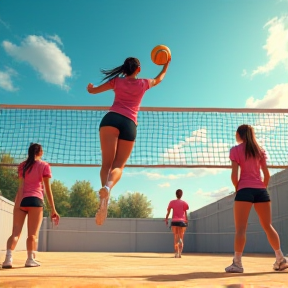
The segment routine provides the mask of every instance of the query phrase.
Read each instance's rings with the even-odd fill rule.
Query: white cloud
[[[63,46],[63,45],[62,41],[58,35],[52,35],[54,36],[49,35],[46,37],[54,41]]]
[[[161,188],[170,187],[171,186],[169,182],[167,182],[165,183],[159,184],[157,185]]]
[[[217,190],[215,190],[211,192],[205,192],[200,188],[196,193],[196,195],[201,196],[207,197],[208,198],[213,198],[214,200],[218,200],[228,195],[231,191],[231,189],[230,188],[225,186]]]
[[[244,77],[247,75],[247,70],[245,69],[243,69],[241,76]]]
[[[9,25],[4,21],[0,18],[0,22],[6,29],[10,29]]]
[[[123,172],[128,176],[132,176],[141,175],[145,176],[150,180],[160,180],[164,179],[171,180],[175,180],[187,178],[199,177],[203,177],[207,175],[215,175],[223,171],[223,169],[211,168],[193,168],[193,172],[189,172],[184,174],[170,174],[166,175],[161,173],[145,171],[135,172]]]
[[[164,163],[172,164],[185,165],[194,161],[198,165],[219,165],[223,163],[227,162],[227,157],[230,148],[228,143],[219,142],[212,142],[207,136],[207,128],[202,128],[192,132],[190,137],[186,137],[185,141],[181,141],[177,144],[176,144],[171,148],[166,148],[160,158],[163,158]]]
[[[256,99],[252,96],[246,100],[246,107],[249,108],[288,108],[288,83],[284,84],[279,84],[277,85],[273,88],[267,91],[266,95],[261,99]]]
[[[13,76],[17,75],[16,71],[10,68],[8,68],[4,71],[1,71],[0,69],[0,87],[5,90],[8,91],[12,92],[18,90],[13,84],[12,80],[12,76]]]
[[[57,43],[48,40],[41,36],[30,35],[22,41],[20,47],[8,41],[3,41],[2,45],[7,53],[11,56],[20,61],[26,62],[33,67],[36,71],[40,73],[41,78],[47,82],[53,84],[58,85],[65,89],[68,89],[68,87],[65,83],[66,78],[72,76],[71,60],[61,51],[57,45],[61,39],[56,35],[52,37],[58,37]]]
[[[264,26],[264,28],[268,28],[268,36],[266,40],[266,43],[263,47],[264,50],[266,50],[268,61],[267,63],[258,67],[252,72],[252,76],[259,74],[264,74],[269,72],[273,70],[277,66],[283,63],[288,71],[288,17],[287,15],[280,18],[276,17],[267,22]]]

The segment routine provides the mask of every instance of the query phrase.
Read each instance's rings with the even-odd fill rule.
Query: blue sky
[[[122,64],[126,57],[135,56],[141,60],[141,78],[154,78],[162,68],[150,62],[150,52],[155,45],[162,44],[168,45],[172,53],[172,60],[166,77],[162,83],[146,93],[141,106],[174,107],[272,108],[288,108],[288,0],[201,0],[195,1],[152,0],[140,1],[120,0],[31,1],[1,0],[0,5],[0,104],[68,105],[89,106],[108,106],[112,104],[114,92],[110,91],[92,96],[85,91],[89,81],[97,85],[101,82],[100,68],[111,68]],[[169,200],[173,199],[177,188],[182,188],[184,192],[184,199],[189,203],[191,212],[226,195],[232,190],[229,170],[221,169],[158,169],[126,168],[122,178],[112,192],[116,198],[123,193],[137,191],[145,194],[152,201],[154,217],[164,217]],[[77,180],[89,180],[95,189],[99,189],[99,168],[69,168],[53,167],[53,178],[63,182],[69,187]]]

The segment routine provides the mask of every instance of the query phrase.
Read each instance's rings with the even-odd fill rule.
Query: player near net
[[[280,271],[288,268],[288,262],[281,252],[279,235],[273,227],[272,222],[270,197],[267,191],[270,175],[266,162],[266,155],[265,150],[258,145],[253,128],[249,125],[244,124],[238,127],[236,134],[236,141],[240,144],[231,148],[230,153],[230,158],[232,162],[232,168],[231,179],[236,191],[234,206],[235,238],[234,241],[234,256],[232,265],[225,268],[225,271],[229,273],[243,273],[244,271],[241,260],[246,241],[246,231],[249,214],[253,204],[255,210],[258,215],[261,225],[265,232],[269,242],[275,253],[276,261],[273,266],[273,270]],[[264,178],[262,181],[260,170],[263,172]],[[240,167],[240,177],[237,176]]]
[[[87,87],[88,92],[92,94],[98,94],[113,89],[115,94],[114,101],[108,112],[103,118],[99,128],[102,156],[102,163],[100,173],[101,183],[102,187],[99,192],[100,200],[100,206],[95,216],[96,224],[102,226],[107,216],[107,210],[108,202],[111,190],[120,179],[125,165],[132,151],[135,141],[137,129],[137,116],[142,98],[147,90],[157,85],[163,80],[169,65],[170,59],[164,65],[162,71],[153,79],[138,79],[137,77],[141,70],[140,61],[136,58],[130,57],[125,60],[123,64],[111,70],[100,70],[106,76],[102,79],[108,81],[97,87],[90,83]]]
[[[171,200],[168,206],[167,211],[166,217],[165,220],[167,226],[168,224],[168,218],[172,209],[173,211],[171,224],[171,228],[173,232],[174,236],[174,246],[175,258],[181,258],[181,254],[184,246],[184,236],[188,222],[187,211],[189,208],[189,206],[185,201],[181,200],[181,199],[183,195],[183,191],[181,189],[177,189],[179,190],[176,190],[176,195],[177,199],[173,200]]]

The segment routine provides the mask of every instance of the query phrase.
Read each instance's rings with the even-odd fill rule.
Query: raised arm
[[[87,91],[91,94],[96,94],[104,92],[112,89],[112,88],[109,82],[106,82],[106,83],[99,85],[101,86],[93,87],[95,86],[91,83],[89,83],[87,87]]]
[[[152,87],[158,85],[164,78],[166,74],[166,72],[170,63],[171,60],[169,60],[163,67],[161,71],[155,78],[150,80],[150,86]]]

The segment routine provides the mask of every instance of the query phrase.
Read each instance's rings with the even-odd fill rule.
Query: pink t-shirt
[[[188,220],[186,218],[185,211],[189,209],[189,208],[188,204],[184,201],[180,199],[176,199],[169,202],[168,209],[173,209],[172,220],[173,221],[177,222],[178,221],[184,221]]]
[[[33,165],[31,171],[27,172],[31,169],[26,170],[25,174],[23,192],[23,198],[28,197],[37,197],[43,200],[44,196],[44,194],[43,177],[47,177],[51,178],[52,176],[50,165],[48,163],[41,160],[37,160]],[[19,177],[23,177],[23,168],[26,161],[24,161],[19,165],[18,170],[18,175]]]
[[[261,149],[262,157],[258,159],[253,157],[245,158],[245,147],[246,147],[245,143],[242,143],[236,146],[235,146],[230,149],[230,160],[237,162],[241,169],[240,174],[240,178],[238,184],[237,191],[244,188],[266,188],[261,178],[260,170],[262,166],[266,164],[267,155],[264,149]]]
[[[115,96],[113,104],[109,110],[118,113],[125,116],[134,121],[137,126],[137,116],[140,106],[142,99],[145,93],[150,87],[150,83],[148,79],[139,79],[123,78],[117,77],[109,81],[109,82],[115,93]]]

